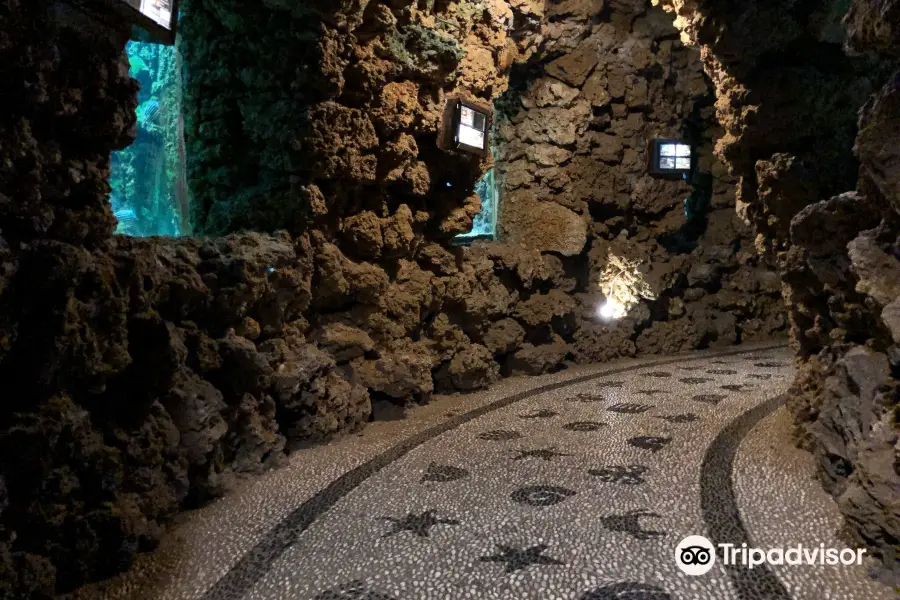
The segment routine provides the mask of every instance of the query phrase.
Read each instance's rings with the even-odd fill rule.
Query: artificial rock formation
[[[182,7],[181,44],[188,80],[185,91],[188,168],[194,194],[194,228],[197,233],[221,234],[246,228],[268,231],[287,228],[293,235],[311,227],[343,236],[345,247],[358,258],[377,259],[385,225],[377,219],[405,220],[405,231],[447,239],[468,229],[480,206],[472,187],[486,164],[464,153],[444,154],[435,147],[445,102],[455,96],[489,104],[506,89],[509,67],[530,54],[543,11],[543,1],[367,2],[309,2],[290,7],[277,2],[227,3],[217,0],[188,0]],[[394,253],[409,254],[408,247]]]
[[[637,1],[589,2],[466,1],[277,2],[185,1],[180,31],[186,78],[186,131],[195,228],[195,240],[113,238],[114,221],[108,202],[109,153],[133,140],[136,87],[122,51],[129,30],[92,23],[45,0],[0,3],[0,69],[10,85],[0,91],[11,110],[0,115],[0,488],[0,596],[47,598],[127,568],[136,552],[152,548],[174,515],[224,492],[235,477],[268,469],[295,445],[325,440],[362,427],[377,406],[426,402],[435,393],[471,391],[509,374],[538,374],[562,368],[569,361],[602,361],[643,352],[672,352],[776,336],[785,326],[775,274],[751,252],[746,229],[732,214],[731,182],[710,155],[717,132],[696,53],[682,46],[663,12]],[[517,91],[501,99],[510,128],[524,131],[518,150],[500,133],[502,169],[513,230],[517,197],[555,218],[555,240],[515,239],[463,248],[450,243],[480,209],[473,185],[492,161],[436,148],[443,102],[456,93],[488,104],[506,91],[509,70],[531,59],[538,73],[517,78]],[[644,136],[676,132],[684,119],[697,131],[704,168],[715,173],[710,214],[688,227],[682,213],[683,183],[647,179],[641,172]],[[615,324],[597,320],[597,278],[609,253],[652,257],[644,275],[658,297]]]
[[[803,362],[787,403],[797,419],[797,441],[816,455],[824,487],[834,495],[857,541],[871,547],[885,567],[882,577],[900,582],[900,522],[896,513],[900,498],[900,383],[900,350],[897,319],[900,272],[900,226],[897,148],[900,97],[897,73],[890,74],[900,56],[900,12],[894,0],[854,1],[841,27],[843,3],[797,4],[787,19],[784,2],[730,3],[713,0],[660,0],[674,14],[686,42],[698,45],[717,90],[717,112],[727,132],[716,149],[732,172],[741,176],[739,208],[758,233],[757,247],[777,255],[785,300],[789,310],[792,340]],[[842,42],[853,57],[842,54]],[[805,95],[816,102],[797,101]],[[791,82],[778,75],[791,73]]]
[[[628,337],[642,352],[672,352],[708,344],[769,337],[786,325],[777,297],[780,287],[770,265],[754,256],[751,231],[735,217],[734,182],[712,152],[713,143],[724,134],[713,117],[713,90],[705,76],[698,50],[682,44],[668,14],[642,2],[612,3],[603,11],[590,2],[548,5],[552,20],[543,27],[544,43],[521,74],[514,75],[513,89],[501,101],[502,110],[497,117],[497,168],[501,189],[501,239],[545,252],[553,252],[588,277],[578,302],[584,306],[582,323],[575,333],[576,343],[589,355],[603,357],[612,351],[596,337],[599,328],[591,311],[600,301],[597,283],[611,251],[644,260],[646,275],[659,299],[650,316],[618,324],[614,337]],[[699,168],[713,176],[709,210],[698,221],[687,222],[683,200],[694,190],[684,180],[656,178],[647,174],[649,140],[655,137],[687,139],[699,148]]]

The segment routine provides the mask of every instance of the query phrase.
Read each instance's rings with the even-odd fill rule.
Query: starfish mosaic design
[[[577,600],[672,600],[672,596],[660,588],[651,585],[633,582],[623,582],[606,585],[587,592]]]
[[[565,563],[557,559],[542,554],[549,548],[546,544],[540,544],[525,548],[518,548],[511,546],[500,544],[495,544],[498,549],[498,553],[493,555],[480,557],[480,562],[488,562],[505,563],[505,573],[511,573],[522,570],[532,565],[540,565],[544,566],[553,565],[565,566]]]
[[[698,377],[687,377],[679,379],[680,382],[688,384],[699,384],[709,382],[714,380],[710,378]]]
[[[649,389],[647,390],[639,390],[637,393],[651,397],[658,394],[668,394],[668,391],[662,390]]]
[[[606,382],[600,382],[596,384],[597,387],[602,388],[610,388],[617,389],[623,387],[624,382],[620,381],[610,381]]]
[[[775,368],[783,366],[783,363],[777,362],[759,362],[754,364],[755,367],[762,368]]]
[[[605,423],[590,421],[581,421],[569,423],[564,425],[563,428],[570,431],[583,432],[589,432],[596,431],[606,426]]]
[[[554,457],[561,456],[572,456],[569,454],[556,452],[555,447],[533,450],[519,450],[519,455],[511,459],[517,461],[529,458],[538,458],[547,461],[551,461]]]
[[[569,402],[589,403],[600,402],[605,401],[605,397],[601,394],[585,393],[580,393],[568,399]]]
[[[749,378],[761,380],[768,380],[772,378],[772,374],[748,374],[747,377]]]
[[[729,391],[738,392],[743,391],[751,386],[744,384],[726,384],[719,387],[725,390]]]
[[[729,369],[710,369],[706,371],[708,374],[721,375],[733,375],[737,374],[737,371]]]
[[[313,600],[396,600],[392,597],[375,591],[365,585],[362,581],[354,580],[335,589],[328,590],[317,595]]]
[[[645,377],[662,378],[668,378],[672,377],[672,374],[668,372],[658,371],[653,371],[655,372],[650,372],[643,374]]]
[[[434,516],[435,510],[427,510],[420,514],[409,513],[403,518],[384,517],[380,518],[392,522],[392,529],[382,537],[389,537],[405,531],[410,531],[420,537],[429,537],[431,528],[439,524],[446,525],[458,525],[459,521],[455,519],[442,519]]]

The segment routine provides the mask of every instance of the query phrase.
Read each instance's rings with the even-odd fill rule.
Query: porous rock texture
[[[717,90],[717,113],[727,132],[716,149],[733,173],[740,175],[739,206],[758,234],[759,249],[776,254],[791,322],[791,337],[800,358],[800,371],[787,401],[797,420],[797,441],[816,455],[824,487],[835,497],[857,542],[869,545],[883,562],[882,578],[896,585],[900,582],[900,376],[900,301],[900,164],[897,141],[900,137],[900,73],[896,72],[900,50],[900,5],[894,0],[854,0],[844,19],[845,30],[837,25],[847,9],[843,2],[793,3],[789,12],[784,2],[729,3],[716,0],[660,0],[674,14],[685,41],[698,45]],[[858,135],[849,118],[851,107],[863,106],[857,115]],[[778,77],[780,60],[791,78]],[[802,97],[817,98],[815,102],[798,102]],[[848,58],[838,53],[843,42]],[[848,159],[852,149],[858,164]]]
[[[127,568],[136,552],[152,549],[173,515],[223,493],[237,476],[271,468],[295,445],[319,441],[357,429],[371,418],[373,404],[425,402],[435,393],[476,390],[502,375],[544,373],[574,361],[602,361],[643,352],[669,352],[775,336],[785,325],[774,274],[747,249],[746,229],[730,215],[729,179],[719,172],[711,213],[700,230],[682,230],[682,184],[642,178],[636,165],[644,158],[629,137],[672,131],[693,112],[708,168],[720,172],[707,150],[715,130],[697,57],[681,46],[660,10],[648,12],[643,2],[576,2],[476,1],[265,2],[185,1],[180,32],[187,81],[185,121],[196,233],[197,239],[131,239],[111,236],[115,223],[107,200],[110,153],[134,139],[136,91],[123,50],[129,28],[87,22],[48,0],[1,0],[0,73],[8,84],[0,93],[8,110],[0,114],[0,575],[0,597],[47,598]],[[492,160],[436,149],[444,100],[456,94],[487,104],[505,92],[509,69],[532,58],[541,73],[519,80],[530,90],[512,112],[510,123],[535,121],[547,137],[524,149],[529,162],[573,177],[572,193],[543,197],[551,174],[531,169],[522,185],[572,227],[550,248],[518,240],[460,248],[450,243],[480,209],[473,186]],[[646,277],[660,297],[614,325],[596,320],[596,277],[608,251],[653,256]],[[616,59],[602,54],[606,81],[582,40],[594,26],[616,38]],[[547,107],[583,110],[588,122],[547,124],[533,112]],[[670,99],[661,90],[659,70],[673,78]]]
[[[712,153],[713,143],[724,133],[715,121],[713,88],[704,74],[698,49],[683,45],[669,15],[660,8],[637,2],[549,3],[542,44],[528,64],[513,73],[513,88],[497,105],[497,169],[501,200],[499,225],[502,239],[558,255],[569,271],[582,274],[573,291],[579,303],[578,324],[574,331],[575,354],[581,360],[603,360],[630,347],[639,352],[670,352],[769,337],[786,326],[783,308],[777,300],[780,287],[772,266],[756,256],[750,229],[735,216],[734,180]],[[595,285],[611,253],[643,260],[647,279],[660,300],[650,305],[650,314],[637,314],[613,328],[602,327],[591,312],[602,300]],[[680,178],[668,179],[648,175],[649,141],[656,137],[686,139],[697,147],[699,169],[713,175],[709,213],[694,222],[686,222],[684,201],[693,188]]]

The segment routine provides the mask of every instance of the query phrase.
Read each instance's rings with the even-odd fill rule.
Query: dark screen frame
[[[490,138],[490,134],[492,123],[492,113],[477,104],[460,99],[456,99],[453,115],[452,128],[453,143],[456,149],[466,151],[483,156],[487,156],[489,150]],[[483,147],[479,148],[459,142],[457,135],[461,121],[461,115],[463,106],[485,116],[485,123],[484,142]]]
[[[103,22],[112,22],[117,24],[128,23],[146,32],[151,40],[137,39],[138,36],[131,36],[139,41],[149,41],[165,45],[174,45],[177,33],[177,28],[179,0],[172,0],[172,14],[169,30],[158,24],[131,4],[131,0],[60,0],[65,3]]]
[[[676,176],[680,177],[686,174],[690,174],[693,168],[695,159],[695,149],[693,145],[686,141],[678,139],[666,138],[654,138],[650,141],[651,146],[649,154],[650,159],[649,170],[650,174],[667,176]],[[673,144],[688,145],[691,149],[690,160],[691,158],[691,168],[685,169],[674,168],[670,169],[660,168],[659,163],[661,147],[667,144]]]

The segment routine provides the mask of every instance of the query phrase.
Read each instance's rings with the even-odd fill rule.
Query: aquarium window
[[[498,210],[498,192],[495,180],[494,170],[492,167],[477,183],[475,189],[481,199],[482,210],[474,217],[472,229],[468,233],[457,235],[453,241],[458,244],[468,244],[476,240],[494,240],[496,236],[496,226]]]
[[[137,134],[133,145],[112,154],[110,184],[112,209],[118,221],[116,233],[134,236],[177,236],[190,234],[188,222],[189,206],[185,172],[180,66],[180,57],[175,46],[132,41],[125,47],[130,65],[130,75],[140,83],[137,112]]]

